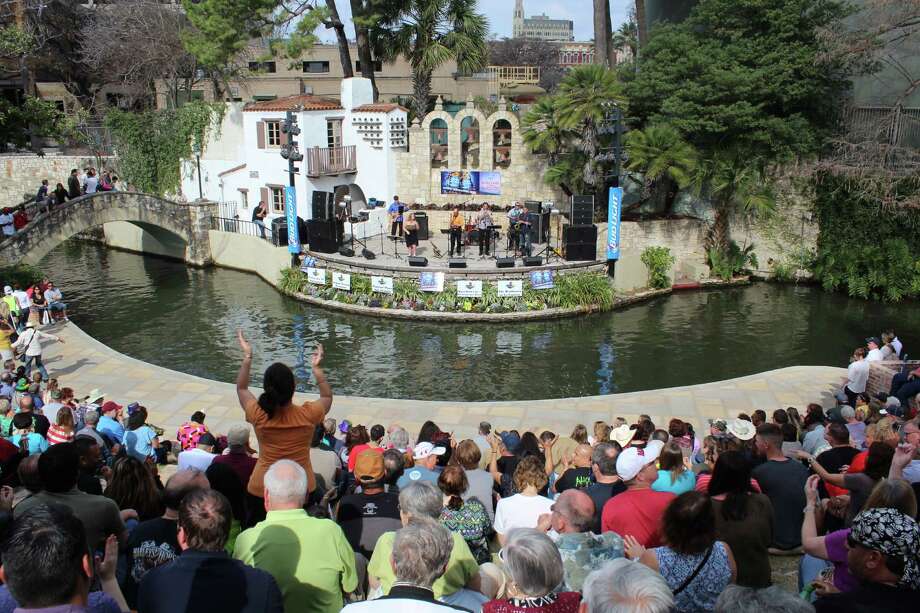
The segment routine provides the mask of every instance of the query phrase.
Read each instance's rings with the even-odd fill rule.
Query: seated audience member
[[[58,411],[54,421],[49,428],[47,438],[49,445],[73,441],[75,435],[74,428],[74,419],[72,410],[68,407],[61,407]]]
[[[177,541],[182,551],[178,558],[148,571],[139,582],[138,613],[164,613],[208,611],[232,611],[236,613],[282,613],[284,609],[281,593],[275,580],[269,573],[249,566],[228,556],[224,548],[230,531],[231,505],[221,493],[209,490],[195,490],[185,496],[179,508]]]
[[[506,589],[506,599],[489,601],[482,605],[482,613],[492,613],[512,611],[521,611],[572,612],[576,611],[581,597],[577,592],[563,591],[559,589],[563,581],[563,572],[562,561],[558,550],[550,539],[537,529],[517,528],[509,532],[507,540],[502,550],[501,557],[505,571],[509,578]]]
[[[854,458],[860,451],[850,445],[850,433],[848,428],[840,423],[831,423],[826,426],[824,437],[829,447],[815,457],[816,462],[828,473],[835,474],[842,473],[843,466],[849,466]],[[820,489],[822,497],[846,495],[846,490],[824,482]]]
[[[340,481],[342,464],[338,455],[332,451],[321,447],[324,430],[322,425],[316,425],[311,442],[310,457],[312,467],[317,481],[317,485],[321,490],[326,491],[337,486]]]
[[[801,443],[798,439],[798,429],[791,423],[786,423],[779,426],[782,434],[783,440],[781,451],[783,455],[793,460],[797,460],[797,452],[804,450]]]
[[[753,588],[768,588],[772,582],[772,571],[768,550],[771,545],[773,528],[773,507],[768,497],[753,490],[750,483],[751,466],[739,452],[731,451],[719,455],[709,486],[709,494],[712,498],[717,538],[727,543],[736,561],[737,571],[736,584]]]
[[[59,504],[69,507],[83,524],[90,552],[103,549],[107,535],[115,535],[121,544],[126,543],[127,533],[117,504],[112,500],[103,496],[96,496],[79,491],[76,486],[79,472],[79,457],[73,443],[63,443],[52,447],[38,457],[38,471],[44,489],[18,503],[14,509],[14,517],[18,518],[28,513],[33,507],[43,504]]]
[[[106,401],[99,410],[100,416],[96,430],[102,435],[108,438],[111,443],[116,443],[120,444],[124,436],[125,430],[121,420],[123,406],[113,401]]]
[[[561,493],[571,488],[583,489],[590,485],[591,479],[592,449],[590,445],[586,444],[579,444],[576,448],[572,457],[571,466],[564,462],[562,475],[556,481],[554,486],[557,493]]]
[[[609,562],[586,577],[582,591],[583,597],[578,613],[670,613],[674,605],[674,598],[667,584],[661,576],[644,565],[634,563],[626,559],[620,559]]]
[[[594,482],[583,491],[590,496],[595,506],[595,514],[591,532],[601,534],[601,518],[604,505],[613,497],[625,491],[626,487],[616,472],[616,461],[621,448],[617,443],[601,442],[594,447],[592,454],[592,470]]]
[[[306,470],[293,460],[278,460],[264,475],[264,497],[267,514],[265,520],[241,533],[237,539],[233,556],[244,563],[267,572],[275,578],[281,590],[286,612],[311,611],[333,613],[340,611],[343,606],[342,594],[352,592],[358,587],[354,553],[340,527],[331,520],[310,517],[303,508],[307,496],[308,480]]]
[[[497,504],[493,526],[500,544],[504,544],[507,533],[514,528],[535,528],[541,516],[551,511],[552,500],[538,494],[547,484],[544,460],[531,454],[519,461],[513,475],[514,495],[500,500]]]
[[[826,419],[820,406],[816,405],[809,405],[809,409],[804,421],[805,433],[802,440],[803,450],[813,455],[817,454],[819,451],[828,445],[824,437],[826,429],[825,426]]]
[[[434,522],[422,522],[406,526],[395,533],[390,560],[395,579],[389,594],[378,599],[350,604],[342,610],[347,613],[379,613],[383,612],[404,613],[411,611],[417,613],[463,611],[467,609],[446,604],[436,599],[433,586],[446,572],[454,543],[450,533],[446,528]]]
[[[346,432],[345,446],[340,455],[343,465],[348,468],[349,472],[353,471],[354,463],[352,457],[369,448],[368,441],[369,443],[370,437],[364,425],[357,424],[349,427],[347,434]]]
[[[104,473],[111,477],[111,471],[104,464],[100,447],[94,438],[86,436],[79,436],[74,439],[73,443],[79,458],[79,469],[77,486],[79,490],[88,494],[99,495],[103,494],[102,484],[100,480]]]
[[[21,412],[14,416],[12,423],[12,428],[13,434],[10,438],[10,442],[15,446],[19,447],[22,454],[36,455],[47,451],[49,447],[47,440],[42,436],[34,431],[34,420],[31,414]]]
[[[716,602],[714,613],[814,613],[814,607],[806,601],[796,595],[778,586],[774,586],[761,589],[755,589],[738,585],[730,585],[724,589]]]
[[[107,448],[106,442],[98,432],[97,427],[99,420],[99,414],[95,411],[90,411],[85,414],[84,421],[84,427],[76,432],[75,437],[88,436],[95,440],[100,447],[104,449]]]
[[[219,492],[225,496],[230,504],[232,513],[230,533],[224,548],[230,555],[234,551],[236,540],[241,532],[243,523],[246,517],[245,500],[245,486],[240,482],[238,477],[231,467],[225,464],[212,464],[208,468],[205,474],[211,489]]]
[[[856,410],[848,405],[844,405],[840,411],[841,417],[846,421],[845,425],[849,432],[852,444],[858,449],[862,449],[865,442],[865,433],[866,425],[864,421],[857,416]]]
[[[4,594],[0,594],[0,610],[26,613],[120,611],[129,611],[115,578],[117,543],[113,537],[106,542],[105,555],[94,568],[93,560],[86,548],[87,536],[80,520],[65,506],[38,504],[30,512],[14,521],[4,539],[0,572]],[[97,573],[103,592],[89,592]]]
[[[151,461],[156,463],[160,450],[160,443],[156,431],[147,423],[148,413],[146,407],[133,404],[134,408],[127,420],[124,436],[120,441],[128,455],[142,462]]]
[[[716,539],[715,518],[711,500],[706,495],[693,491],[680,495],[669,504],[662,519],[662,529],[666,545],[649,550],[642,546],[633,537],[625,536],[627,556],[661,573],[674,595],[676,611],[684,612],[707,611],[712,610],[721,591],[735,579],[736,567],[730,548],[723,542]]]
[[[439,520],[452,532],[461,534],[478,564],[490,562],[489,541],[492,531],[492,525],[483,503],[477,497],[464,500],[463,496],[470,487],[464,470],[458,466],[449,466],[444,468],[438,480],[438,486],[443,495],[444,503]]]
[[[466,439],[458,444],[454,456],[459,464],[464,470],[469,486],[462,496],[465,501],[476,497],[484,506],[491,524],[494,518],[493,486],[494,482],[491,474],[487,471],[479,468],[481,457],[481,451],[477,443],[470,439]]]
[[[410,444],[410,440],[408,432],[403,428],[399,426],[392,427],[388,435],[390,449],[394,449],[403,453],[409,450]]]
[[[195,411],[189,420],[181,425],[178,430],[176,436],[182,451],[193,449],[197,447],[200,436],[209,432],[208,428],[204,424],[206,416],[202,411]]]
[[[659,458],[658,478],[651,485],[651,490],[662,492],[670,492],[676,496],[694,489],[697,476],[685,466],[683,453],[680,446],[673,442],[665,443]]]
[[[250,436],[250,426],[246,424],[235,424],[228,429],[227,436],[228,451],[212,459],[212,464],[224,464],[230,467],[236,474],[245,489],[256,464],[256,459],[252,457],[249,446]]]
[[[202,472],[206,471],[216,456],[214,449],[217,443],[216,439],[209,433],[204,433],[198,438],[197,447],[180,452],[178,456],[178,470],[182,470],[190,468],[194,468]]]
[[[126,550],[127,570],[123,586],[126,599],[132,608],[137,607],[137,589],[141,580],[148,571],[167,563],[178,557],[182,551],[178,542],[178,511],[184,497],[192,491],[209,488],[209,482],[201,472],[192,469],[178,472],[168,479],[163,494],[164,512],[162,516],[139,523],[130,533]]]
[[[401,526],[398,494],[385,491],[384,482],[386,475],[384,467],[384,457],[373,451],[367,450],[357,458],[355,469],[355,479],[361,487],[361,492],[344,496],[339,502],[336,514],[336,519],[353,551],[360,553],[369,560],[380,536],[387,532],[398,530]]]
[[[385,472],[386,470],[385,485],[386,491],[398,494],[399,490],[397,483],[404,473],[404,469],[406,461],[406,457],[403,452],[394,449],[390,449],[383,453]]]
[[[769,498],[774,510],[773,538],[772,547],[774,551],[781,552],[795,551],[801,544],[801,528],[805,503],[804,487],[809,471],[799,462],[788,458],[782,454],[782,435],[779,428],[773,424],[764,424],[758,429],[755,441],[758,452],[765,457],[766,461],[755,468],[752,473],[764,494]]]
[[[912,612],[917,608],[917,591],[920,586],[920,530],[915,519],[891,508],[876,508],[863,511],[854,519],[847,541],[847,558],[849,571],[860,583],[850,592],[822,596],[815,601],[816,613],[832,612],[837,613],[861,611]]]
[[[602,514],[602,532],[614,531],[623,537],[632,536],[644,547],[656,547],[662,544],[660,522],[667,506],[675,497],[672,493],[656,492],[650,486],[659,477],[655,464],[663,446],[659,441],[651,441],[644,449],[634,446],[627,447],[617,457],[617,472],[628,490],[610,499],[605,505]]]
[[[583,491],[572,489],[564,492],[555,500],[551,514],[542,518],[539,527],[542,531],[547,531],[560,553],[563,565],[565,590],[580,592],[584,580],[588,574],[610,560],[624,557],[624,544],[622,538],[614,532],[596,534],[591,531],[594,519],[594,505],[590,497]]]
[[[138,521],[144,521],[155,518],[161,515],[163,511],[161,495],[157,480],[147,465],[130,456],[125,456],[117,459],[112,468],[111,475],[104,492],[105,496],[113,500],[120,509],[132,509],[136,511]]]
[[[432,585],[435,597],[449,603],[476,610],[487,599],[477,592],[480,582],[477,563],[462,536],[452,532],[453,543],[446,569]],[[401,519],[403,526],[437,522],[443,506],[443,496],[436,486],[429,482],[417,482],[400,491],[399,498]],[[396,579],[391,563],[395,532],[386,532],[379,538],[367,568],[368,580],[372,595],[376,592],[388,595]]]
[[[429,442],[420,442],[415,447],[413,451],[414,466],[405,470],[404,474],[397,480],[397,485],[401,491],[411,483],[425,481],[436,484],[440,473],[434,470],[438,461],[438,457],[447,453],[444,447],[435,446]]]

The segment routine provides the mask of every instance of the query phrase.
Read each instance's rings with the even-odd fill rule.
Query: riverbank
[[[609,395],[543,400],[500,402],[461,402],[409,400],[336,395],[331,413],[333,417],[359,423],[401,424],[411,433],[417,432],[423,422],[430,419],[461,437],[472,436],[479,421],[487,420],[497,429],[546,428],[567,434],[577,422],[589,425],[596,420],[612,421],[617,416],[634,422],[640,414],[648,414],[656,424],[665,424],[673,416],[692,422],[699,433],[705,433],[707,419],[731,417],[760,408],[768,411],[787,406],[803,407],[810,402],[833,406],[833,392],[847,372],[842,368],[800,366],[781,369],[729,380],[681,387]],[[47,368],[65,386],[73,387],[80,395],[98,387],[108,398],[124,404],[137,400],[150,411],[150,422],[164,428],[169,436],[196,410],[205,411],[211,429],[224,433],[231,424],[244,420],[233,384],[201,378],[150,364],[119,353],[86,334],[72,322],[48,327],[46,331],[60,336],[66,343],[49,343],[45,353]],[[303,401],[313,396],[298,393],[297,399]]]

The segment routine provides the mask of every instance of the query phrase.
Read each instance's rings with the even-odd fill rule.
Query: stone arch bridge
[[[19,263],[34,264],[62,242],[81,232],[112,222],[128,222],[139,227],[154,240],[172,245],[176,254],[191,265],[203,267],[212,264],[209,234],[212,216],[217,215],[217,203],[206,201],[179,203],[146,194],[114,191],[84,196],[55,207],[49,212],[37,214],[22,230],[0,242],[0,264],[11,265]]]

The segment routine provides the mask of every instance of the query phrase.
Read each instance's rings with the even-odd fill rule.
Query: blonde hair
[[[517,492],[523,492],[528,486],[532,486],[539,491],[549,482],[544,470],[544,463],[539,456],[531,455],[520,460],[514,472],[512,481],[514,488]]]
[[[594,436],[596,442],[604,442],[609,440],[609,435],[612,428],[604,421],[596,421],[593,426]]]

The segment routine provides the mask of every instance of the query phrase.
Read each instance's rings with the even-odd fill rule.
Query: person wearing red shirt
[[[13,221],[14,229],[18,231],[23,228],[28,224],[29,220],[24,208],[25,207],[21,207],[13,216]]]
[[[601,522],[602,532],[613,531],[624,537],[632,536],[645,548],[657,547],[663,545],[660,523],[666,507],[675,497],[673,493],[652,491],[651,485],[658,477],[656,463],[664,444],[659,441],[650,441],[645,448],[628,447],[617,457],[617,473],[627,487],[627,491],[614,496],[604,505]]]

